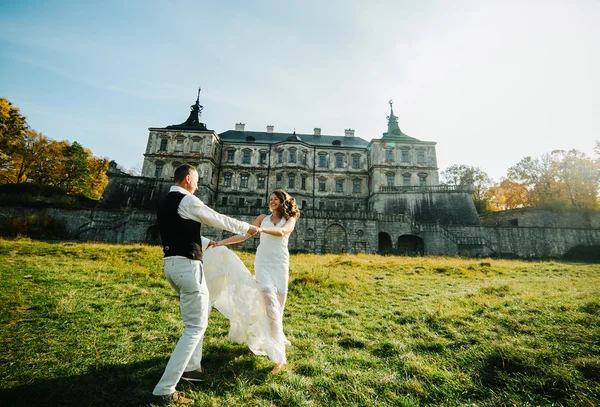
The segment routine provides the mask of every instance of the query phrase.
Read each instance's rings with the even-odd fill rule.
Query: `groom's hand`
[[[250,225],[248,232],[249,235],[252,236],[260,232],[261,231],[258,227],[254,225]]]

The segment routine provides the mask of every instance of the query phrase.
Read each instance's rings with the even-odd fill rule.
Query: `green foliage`
[[[82,204],[82,199],[67,195],[66,191],[61,187],[49,185],[43,185],[32,183],[22,183],[18,184],[0,184],[0,204],[16,206],[43,207],[75,208]]]
[[[264,357],[254,356],[246,347],[227,340],[228,322],[213,310],[204,342],[203,367],[211,373],[214,380],[196,388],[181,383],[180,387],[200,405],[221,406],[534,406],[596,406],[600,398],[600,351],[596,340],[600,336],[599,265],[428,257],[415,258],[369,255],[291,255],[290,289],[283,327],[293,346],[288,347],[288,363],[280,375],[269,375],[272,364]],[[62,406],[146,406],[149,394],[159,378],[182,330],[176,294],[164,279],[160,248],[141,245],[114,245],[0,240],[0,345],[4,351],[0,356],[0,389],[3,405]],[[251,268],[254,254],[239,252],[240,257]]]
[[[493,185],[493,180],[481,168],[472,166],[462,165],[452,165],[441,173],[443,183],[450,185],[470,185],[474,187],[473,201],[478,214],[483,214],[491,210],[490,204],[491,198],[490,190]]]

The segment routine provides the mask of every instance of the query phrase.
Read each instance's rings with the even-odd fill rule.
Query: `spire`
[[[190,113],[188,119],[184,122],[178,125],[167,126],[168,129],[173,129],[196,130],[208,130],[205,124],[201,122],[201,116],[203,108],[199,101],[200,95],[202,88],[199,86],[197,98],[194,105],[190,106]]]
[[[398,136],[402,135],[402,133],[399,127],[398,122],[398,117],[395,116],[393,110],[393,101],[391,98],[388,103],[389,103],[391,112],[389,116],[387,117],[388,121],[388,130],[387,134],[391,136],[394,135]]]
[[[388,122],[388,128],[387,132],[383,134],[383,139],[406,140],[418,140],[405,134],[400,130],[398,123],[398,117],[394,115],[393,108],[393,100],[390,99],[388,103],[389,103],[390,107],[390,114],[387,118]]]

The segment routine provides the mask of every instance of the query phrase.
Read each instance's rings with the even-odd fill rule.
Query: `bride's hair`
[[[296,203],[294,198],[292,197],[286,192],[282,190],[275,190],[272,194],[276,195],[278,199],[279,199],[281,203],[280,208],[280,213],[286,220],[292,217],[296,219],[300,217],[300,211]]]

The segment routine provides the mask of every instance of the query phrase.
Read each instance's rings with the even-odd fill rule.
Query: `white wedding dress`
[[[210,303],[230,321],[229,339],[237,343],[245,343],[254,354],[268,356],[273,363],[286,363],[285,346],[290,344],[283,333],[282,320],[289,276],[289,255],[287,247],[289,235],[278,237],[262,233],[255,260],[255,270],[256,278],[252,276],[238,256],[226,247],[222,246],[207,249],[203,255],[203,268],[210,295]],[[284,218],[277,226],[272,224],[268,215],[260,226],[267,227],[281,227],[285,222]]]

